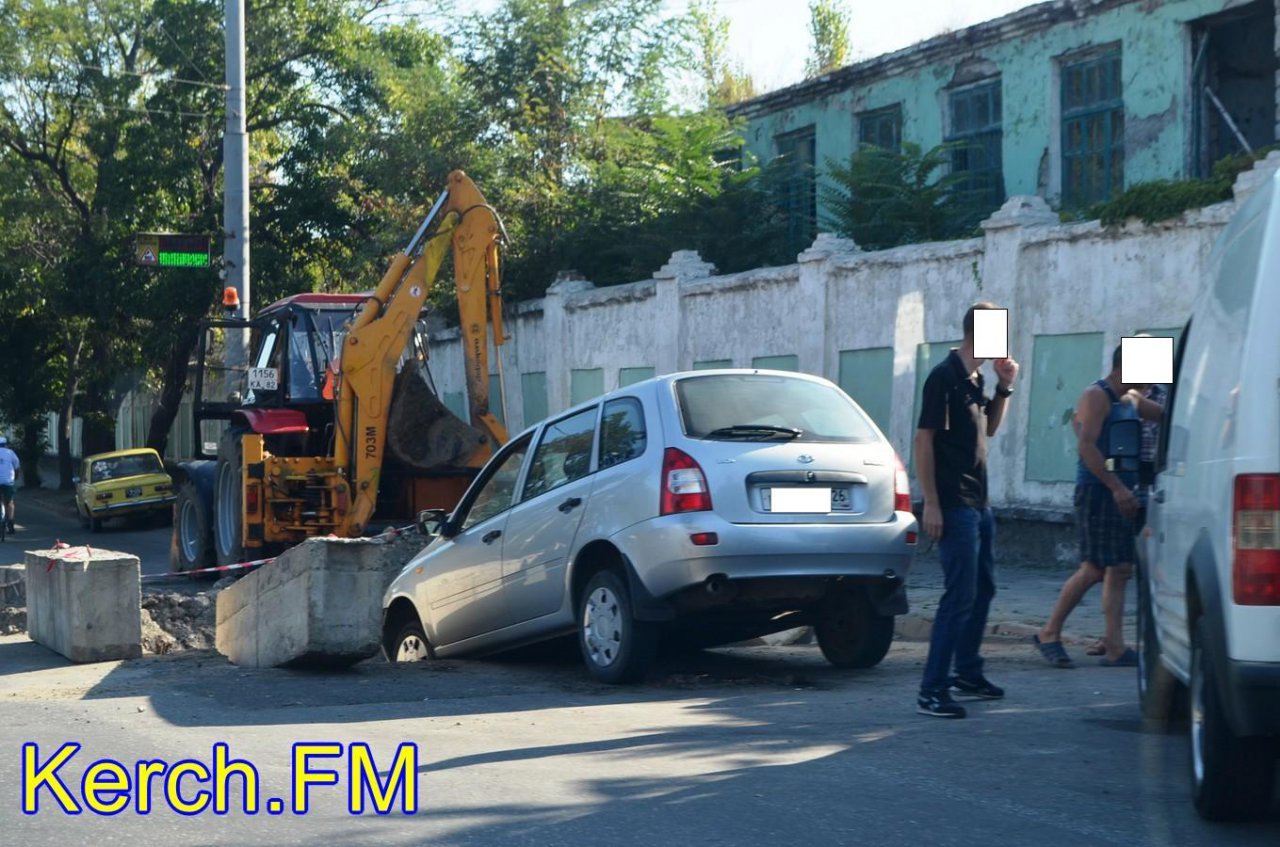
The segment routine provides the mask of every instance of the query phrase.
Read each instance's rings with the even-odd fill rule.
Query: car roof
[[[158,452],[151,448],[130,448],[127,449],[94,454],[84,457],[83,462],[95,461],[129,456],[142,455],[150,455],[159,458]]]
[[[776,376],[800,379],[805,381],[830,384],[829,380],[819,376],[800,372],[752,368],[726,368],[684,371],[661,375],[615,389],[564,409],[554,414],[550,414],[512,436],[509,441],[514,441],[531,433],[545,422],[563,419],[603,402],[643,392],[655,391],[686,378],[722,375],[759,375]]]

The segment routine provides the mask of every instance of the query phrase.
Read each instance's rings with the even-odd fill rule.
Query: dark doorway
[[[1198,176],[1208,176],[1214,164],[1222,158],[1271,145],[1276,141],[1276,85],[1275,8],[1273,0],[1261,0],[1242,7],[1192,22],[1192,103],[1194,168]]]

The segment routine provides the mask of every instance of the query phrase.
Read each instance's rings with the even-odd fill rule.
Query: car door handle
[[[1165,491],[1161,489],[1154,492],[1153,498],[1155,502],[1160,503],[1165,503]]]
[[[481,537],[481,541],[485,544],[490,544],[500,538],[502,534],[501,530],[491,530]]]
[[[567,514],[582,503],[582,499],[578,497],[571,497],[560,504],[558,508],[561,512]]]

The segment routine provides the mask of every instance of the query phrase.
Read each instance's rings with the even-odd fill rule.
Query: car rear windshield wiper
[[[752,425],[737,425],[719,428],[712,431],[702,437],[706,439],[778,440],[789,440],[799,437],[803,431],[797,428],[750,424]]]

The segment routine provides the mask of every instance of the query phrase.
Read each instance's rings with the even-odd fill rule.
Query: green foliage
[[[864,249],[881,249],[911,243],[966,237],[975,233],[978,222],[991,210],[986,192],[971,186],[968,173],[948,173],[956,145],[948,142],[924,152],[918,145],[904,142],[900,152],[869,146],[861,148],[845,163],[828,161],[826,179],[822,189],[830,214],[827,223],[840,234],[851,238]]]
[[[809,30],[811,38],[811,52],[805,63],[805,78],[815,78],[848,64],[850,53],[849,28],[850,12],[840,0],[810,0],[809,7],[810,17]]]
[[[688,15],[693,34],[698,73],[704,89],[704,104],[710,108],[720,108],[753,98],[757,93],[754,80],[739,62],[730,61],[728,54],[729,20],[720,11],[716,0],[695,0],[689,7]]]
[[[1199,208],[1231,199],[1234,181],[1240,173],[1249,169],[1275,147],[1268,147],[1249,154],[1240,154],[1223,158],[1214,164],[1210,177],[1205,179],[1171,180],[1159,180],[1135,184],[1110,200],[1092,207],[1075,219],[1099,219],[1104,226],[1118,225],[1133,217],[1149,224],[1178,217],[1187,210]]]

